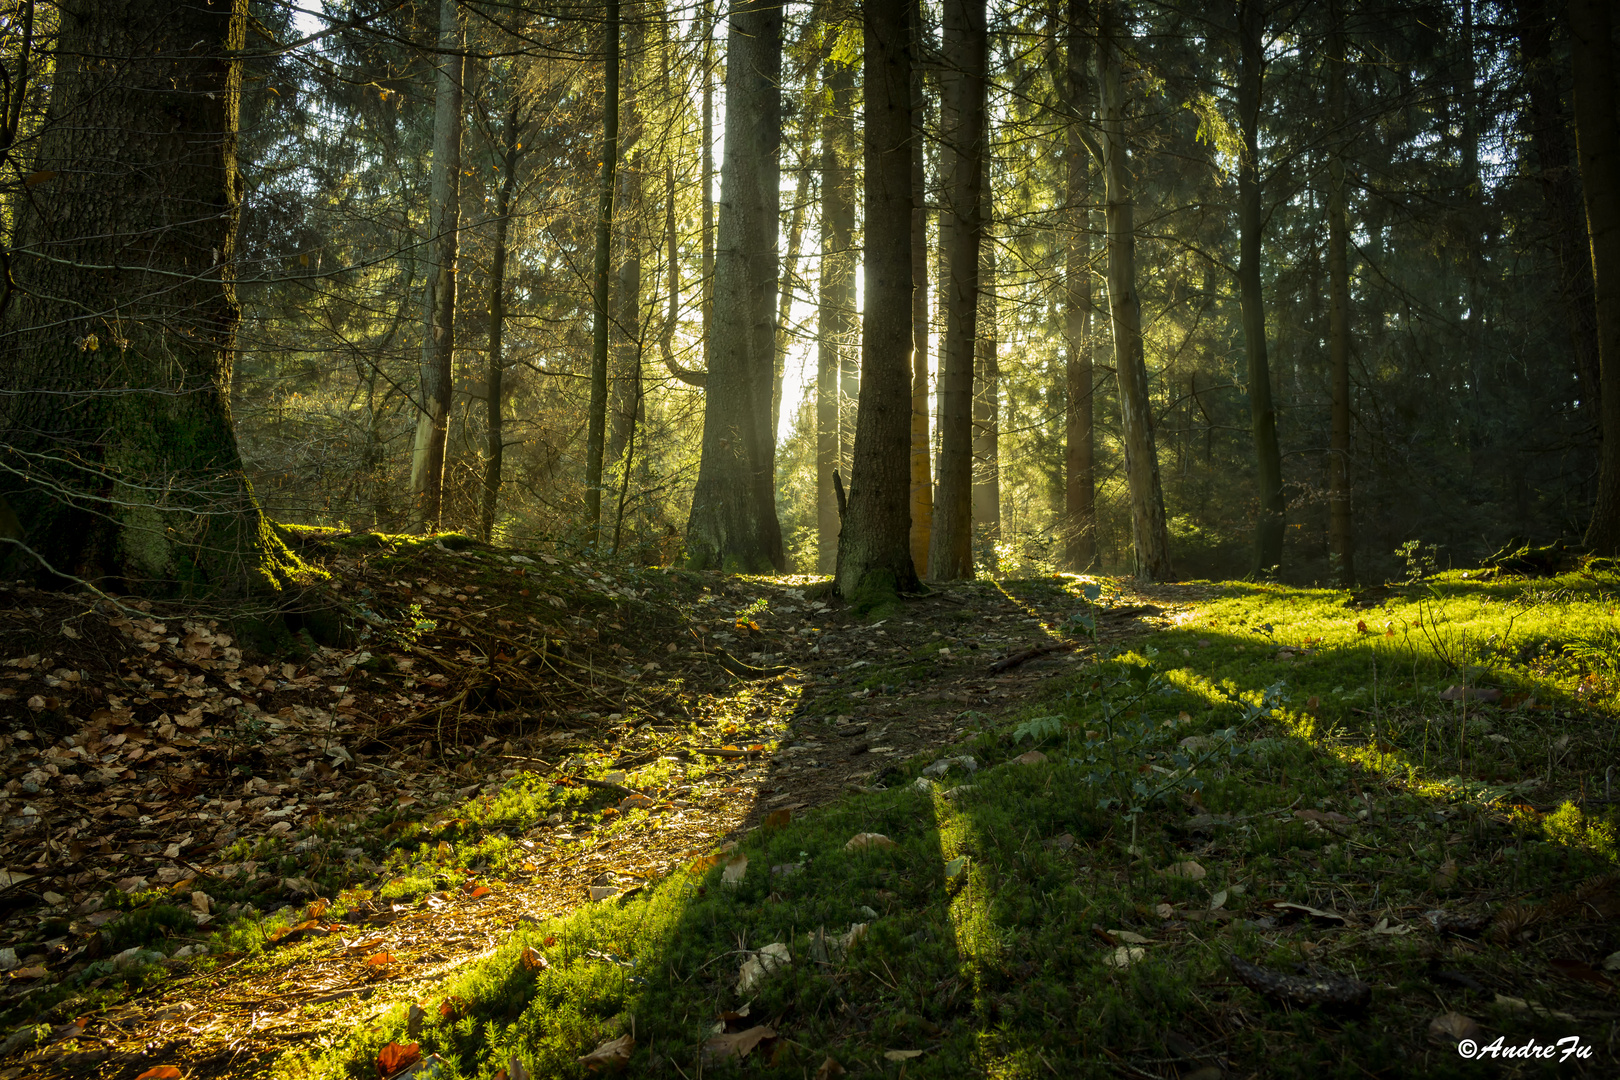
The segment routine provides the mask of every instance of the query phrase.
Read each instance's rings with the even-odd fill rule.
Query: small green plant
[[[1084,609],[1071,614],[1066,621],[1064,628],[1068,633],[1090,638],[1094,646],[1098,643],[1098,616],[1102,591],[1098,584],[1091,582],[1084,585],[1082,591],[1082,598],[1086,605]]]
[[[1051,715],[1033,718],[1015,726],[1012,737],[1015,744],[1027,737],[1037,743],[1056,736],[1062,733],[1064,725],[1062,716]]]

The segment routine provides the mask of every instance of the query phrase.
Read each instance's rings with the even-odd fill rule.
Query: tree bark
[[[1620,553],[1620,137],[1617,132],[1613,67],[1612,12],[1608,0],[1569,0],[1568,17],[1571,36],[1577,145],[1593,271],[1601,382],[1602,443],[1595,503],[1584,543],[1603,556]]]
[[[1103,0],[1099,5],[1099,69],[1103,162],[1106,190],[1109,301],[1126,471],[1132,507],[1132,531],[1137,574],[1150,580],[1167,580],[1172,574],[1168,537],[1143,350],[1139,301],[1135,285],[1134,212],[1130,187],[1130,169],[1126,139],[1121,53],[1123,30],[1114,0]]]
[[[1346,47],[1341,0],[1330,0],[1331,31],[1328,58],[1330,86],[1330,119],[1336,140],[1330,151],[1328,206],[1329,227],[1328,262],[1330,301],[1329,353],[1330,357],[1331,403],[1329,469],[1329,549],[1333,577],[1338,585],[1349,587],[1355,583],[1352,502],[1350,381],[1350,297],[1347,249],[1349,228],[1346,177],[1347,170],[1348,114],[1346,83]]]
[[[493,248],[490,267],[486,388],[487,432],[484,476],[482,486],[479,521],[479,536],[487,543],[491,541],[502,480],[504,441],[503,423],[504,325],[506,314],[506,271],[511,207],[515,194],[518,162],[521,155],[520,136],[521,98],[515,90],[511,95],[502,146],[502,178],[495,209]]]
[[[864,7],[863,73],[865,105],[865,236],[860,398],[846,524],[840,536],[837,577],[838,590],[863,614],[894,602],[899,592],[919,589],[909,546],[909,466],[912,323],[912,153],[910,36],[908,29],[914,0],[866,0]]]
[[[771,380],[775,349],[775,293],[778,275],[780,99],[782,9],[771,0],[748,0],[732,9],[728,34],[722,198],[714,276],[713,335],[711,342],[701,458],[687,533],[688,562],[696,569],[715,567],[734,572],[765,572],[784,569],[771,466],[773,433],[768,431]]]
[[[980,310],[976,336],[973,414],[973,451],[974,463],[971,499],[975,539],[981,556],[978,560],[994,575],[999,573],[997,550],[1000,538],[999,429],[999,381],[997,281],[997,252],[992,238],[987,236],[981,251]],[[985,217],[993,221],[993,198],[987,162],[982,198],[986,209]]]
[[[641,361],[644,345],[641,301],[643,288],[642,249],[643,152],[640,147],[644,126],[640,105],[641,91],[640,67],[645,49],[645,25],[639,9],[632,3],[630,18],[622,18],[622,52],[633,59],[627,66],[621,61],[619,96],[621,108],[617,160],[614,217],[618,263],[611,303],[614,313],[610,330],[611,351],[610,389],[604,469],[623,458],[638,418],[641,401]],[[604,487],[612,488],[612,481],[604,479]]]
[[[244,475],[229,413],[229,380],[240,313],[233,285],[241,181],[237,171],[237,126],[247,14],[246,1],[200,5],[172,0],[88,0],[60,23],[48,124],[40,131],[36,182],[16,218],[11,264],[16,289],[0,341],[0,494],[11,504],[19,532],[0,553],[7,574],[71,575],[102,589],[229,597],[272,596],[301,576],[302,567],[279,541]]]
[[[937,581],[972,578],[973,375],[977,325],[981,241],[984,225],[981,203],[986,132],[985,83],[988,47],[985,0],[946,0],[943,10],[944,34],[943,138],[948,145],[949,171],[941,222],[942,244],[948,248],[949,280],[941,283],[947,317],[938,395],[941,439],[928,575]]]
[[[1237,103],[1241,145],[1238,174],[1238,214],[1240,257],[1238,270],[1257,481],[1258,511],[1255,528],[1255,574],[1272,573],[1282,562],[1285,517],[1280,458],[1266,339],[1266,320],[1261,276],[1263,219],[1262,208],[1262,185],[1259,175],[1258,125],[1264,74],[1262,47],[1265,14],[1259,0],[1238,0],[1239,65]]]
[[[1517,8],[1518,33],[1528,105],[1527,117],[1534,162],[1550,240],[1559,273],[1560,294],[1569,328],[1581,412],[1595,428],[1601,421],[1600,373],[1591,260],[1582,213],[1582,199],[1577,166],[1573,156],[1568,114],[1564,108],[1552,46],[1553,18],[1546,0],[1519,0]]]
[[[607,0],[605,27],[605,76],[603,114],[602,161],[599,184],[593,272],[593,339],[587,428],[585,490],[587,528],[591,542],[600,548],[601,505],[606,428],[610,326],[611,246],[612,242],[619,129],[621,0]]]
[[[795,188],[793,206],[789,214],[788,243],[777,300],[776,339],[773,357],[770,411],[770,438],[773,474],[776,434],[780,430],[781,406],[793,295],[793,290],[802,243],[805,212],[809,197],[811,136],[808,123]]]
[[[910,16],[910,35],[912,59],[911,92],[912,203],[911,218],[913,348],[912,352],[910,494],[910,545],[915,573],[919,578],[926,576],[928,552],[932,525],[932,489],[929,402],[929,315],[927,291],[928,248],[927,243],[928,223],[924,145],[925,86],[922,65],[922,33],[921,0],[914,0]]]
[[[1065,339],[1066,351],[1065,490],[1064,548],[1066,568],[1077,573],[1091,570],[1096,562],[1095,511],[1093,370],[1091,332],[1094,309],[1090,263],[1091,241],[1089,228],[1090,158],[1080,127],[1092,121],[1092,92],[1088,76],[1090,19],[1085,0],[1068,0],[1065,33],[1067,105],[1070,111],[1066,149]]]
[[[821,260],[818,283],[817,454],[818,572],[830,574],[836,571],[840,518],[833,478],[847,458],[842,402],[844,374],[854,363],[846,358],[855,351],[854,286],[853,118],[854,70],[831,58],[825,62],[823,81],[829,90],[830,108],[821,119]],[[847,15],[839,8],[828,15],[829,29]]]
[[[448,428],[453,384],[454,322],[459,231],[459,182],[461,170],[463,32],[456,0],[441,0],[436,65],[435,113],[429,199],[429,266],[424,293],[424,329],[420,375],[421,395],[414,442],[410,484],[417,525],[426,532],[436,531],[440,524]]]

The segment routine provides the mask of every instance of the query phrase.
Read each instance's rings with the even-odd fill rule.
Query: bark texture
[[[921,62],[922,48],[921,0],[914,0],[910,16],[910,35],[912,59],[910,90],[911,94],[912,199],[911,216],[913,354],[912,365],[910,492],[910,548],[917,577],[926,576],[928,551],[932,525],[932,487],[929,403],[929,320],[927,290],[928,221],[924,140],[925,85]]]
[[[977,562],[989,568],[992,575],[999,572],[997,549],[1000,539],[999,406],[999,353],[997,284],[997,252],[992,238],[987,236],[982,249],[980,289],[980,311],[976,335],[973,412],[973,481],[971,499]],[[993,219],[993,201],[987,167],[983,195],[987,219]]]
[[[817,398],[817,470],[818,572],[832,574],[836,569],[840,515],[832,477],[843,466],[848,450],[844,435],[842,399],[844,374],[854,363],[846,358],[855,351],[854,290],[853,111],[854,69],[829,58],[824,67],[824,82],[829,91],[830,107],[821,119],[821,261],[818,285]],[[830,25],[843,15],[836,12],[828,16]]]
[[[1338,585],[1349,586],[1355,582],[1352,502],[1350,381],[1351,319],[1348,263],[1347,134],[1346,48],[1341,4],[1336,0],[1331,5],[1331,34],[1329,46],[1330,120],[1339,140],[1330,151],[1328,209],[1329,223],[1328,264],[1330,300],[1329,352],[1330,362],[1331,404],[1329,470],[1329,548],[1333,575]]]
[[[1585,541],[1588,547],[1606,556],[1620,552],[1620,135],[1617,131],[1611,4],[1606,0],[1569,0],[1568,15],[1571,36],[1577,144],[1594,280],[1601,383],[1602,444],[1596,498]]]
[[[1112,0],[1104,0],[1099,6],[1099,76],[1101,99],[1100,129],[1105,183],[1109,302],[1117,377],[1125,466],[1131,501],[1133,542],[1137,574],[1151,580],[1166,580],[1172,575],[1166,522],[1143,349],[1139,299],[1135,286],[1134,211],[1126,136],[1122,64],[1122,28]]]
[[[0,492],[15,510],[24,537],[0,552],[8,574],[38,573],[42,564],[109,589],[236,596],[276,593],[299,569],[256,502],[243,470],[229,415],[229,376],[240,314],[233,284],[241,182],[237,170],[237,123],[247,2],[92,0],[62,20],[48,127],[41,133],[36,171],[50,177],[36,183],[15,224],[12,266],[16,287],[0,345]]]
[[[504,446],[503,406],[504,336],[506,309],[506,271],[511,207],[515,195],[518,163],[521,156],[520,122],[521,108],[519,96],[513,92],[506,119],[501,160],[502,178],[496,201],[489,285],[488,336],[486,362],[486,394],[487,426],[485,466],[480,503],[479,534],[486,543],[492,539],[502,481]]]
[[[867,0],[863,8],[865,123],[864,159],[865,195],[864,309],[862,322],[861,385],[846,525],[840,536],[837,577],[838,590],[861,612],[872,611],[919,587],[909,547],[909,466],[912,321],[912,176],[910,22],[913,0]]]
[[[687,533],[687,559],[694,568],[716,567],[735,572],[767,572],[784,566],[772,471],[774,433],[768,430],[775,345],[775,299],[778,271],[780,100],[782,9],[770,0],[750,0],[732,9],[728,33],[722,201],[717,240],[712,325],[701,459]]]
[[[1088,77],[1091,19],[1085,0],[1068,0],[1065,33],[1067,104],[1070,112],[1066,146],[1065,336],[1066,370],[1064,551],[1066,567],[1073,572],[1088,572],[1096,562],[1092,329],[1094,313],[1089,222],[1090,158],[1080,125],[1092,122],[1092,85]]]
[[[1238,215],[1240,254],[1238,271],[1256,471],[1258,506],[1255,527],[1255,573],[1270,573],[1282,562],[1285,515],[1280,458],[1266,337],[1266,321],[1261,274],[1263,219],[1258,140],[1260,107],[1264,75],[1262,44],[1265,14],[1258,0],[1240,0],[1238,7],[1239,58],[1237,109],[1242,146],[1238,172]]]
[[[619,132],[621,0],[607,0],[605,27],[605,83],[604,87],[602,161],[599,183],[593,274],[593,339],[587,426],[585,488],[587,527],[593,540],[599,543],[597,532],[600,526],[607,411],[610,320],[611,257]]]
[[[420,396],[412,460],[410,488],[417,525],[425,531],[436,531],[440,523],[448,429],[453,384],[454,322],[459,232],[463,77],[464,73],[463,32],[456,0],[440,0],[438,44],[442,51],[435,59],[436,68],[434,125],[429,197],[429,263],[424,291],[424,329],[420,370]]]
[[[988,41],[984,0],[946,0],[943,10],[943,49],[944,57],[943,122],[947,171],[945,198],[941,216],[941,238],[949,263],[948,280],[940,282],[946,320],[938,394],[940,439],[937,482],[929,558],[929,576],[937,581],[972,578],[973,375],[978,311],[980,252],[984,226],[982,205],[983,159],[986,133],[985,80]]]

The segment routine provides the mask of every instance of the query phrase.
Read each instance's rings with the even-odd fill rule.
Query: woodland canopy
[[[651,563],[831,574],[851,598],[971,575],[1116,569],[1154,578],[1259,574],[1344,583],[1385,574],[1397,546],[1418,539],[1468,561],[1522,536],[1613,553],[1620,538],[1620,192],[1611,14],[1603,0],[1249,0],[1211,5],[1138,0],[702,3],[328,0],[316,10],[264,0],[8,1],[1,8],[0,492],[13,571],[168,592],[275,593],[302,574],[283,525],[468,533],[489,541],[549,541]]]

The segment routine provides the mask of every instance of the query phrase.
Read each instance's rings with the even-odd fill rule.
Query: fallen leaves
[[[172,1065],[164,1065],[149,1068],[138,1075],[134,1080],[183,1080],[184,1074],[180,1068]]]
[[[1163,876],[1195,881],[1203,880],[1207,875],[1207,871],[1198,863],[1190,860],[1175,863],[1160,871]]]
[[[863,832],[855,835],[846,842],[845,849],[851,851],[868,850],[882,848],[894,849],[899,846],[886,835],[879,833]]]
[[[742,1031],[717,1035],[705,1041],[702,1052],[704,1063],[710,1065],[734,1059],[739,1061],[747,1056],[763,1041],[776,1038],[777,1034],[773,1028],[767,1025],[757,1025]]]
[[[1448,1012],[1436,1017],[1429,1023],[1427,1031],[1430,1040],[1440,1045],[1454,1044],[1463,1040],[1479,1041],[1485,1033],[1476,1021],[1464,1015],[1453,1012]]]
[[[542,972],[550,969],[550,964],[545,957],[532,947],[525,946],[520,954],[520,964],[524,970],[534,973]]]
[[[721,876],[722,884],[732,887],[739,885],[743,879],[749,863],[747,856],[737,852],[726,864]]]
[[[791,965],[791,953],[788,946],[782,943],[773,943],[765,946],[747,959],[741,966],[739,971],[738,992],[745,996],[774,972]]]
[[[403,1044],[392,1041],[379,1051],[376,1061],[378,1076],[384,1080],[395,1076],[422,1059],[420,1044],[414,1042]]]
[[[591,1070],[621,1068],[628,1064],[635,1045],[634,1035],[626,1034],[617,1038],[606,1041],[587,1054],[581,1056],[576,1060]]]

